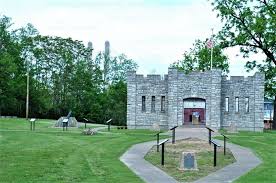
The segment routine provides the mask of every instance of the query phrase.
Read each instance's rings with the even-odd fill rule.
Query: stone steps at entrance
[[[204,128],[207,126],[203,124],[197,125],[189,124],[185,124],[185,125],[178,126],[178,128]]]

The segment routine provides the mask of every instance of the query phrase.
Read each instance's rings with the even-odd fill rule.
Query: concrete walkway
[[[143,180],[148,183],[176,183],[177,181],[173,178],[158,168],[154,166],[145,160],[144,161],[144,157],[148,151],[152,148],[153,145],[156,145],[156,141],[152,141],[150,142],[142,143],[134,145],[126,152],[119,159],[125,164],[135,173]],[[261,160],[255,156],[253,152],[250,149],[229,143],[227,143],[227,148],[229,148],[233,154],[236,160],[236,162],[227,166],[194,182],[196,183],[226,183],[232,182],[260,164]],[[176,140],[184,139],[190,137],[206,140],[208,139],[208,134],[206,129],[200,128],[178,128],[176,131]],[[223,141],[215,140],[222,145]],[[166,133],[170,135],[172,133],[168,132]]]

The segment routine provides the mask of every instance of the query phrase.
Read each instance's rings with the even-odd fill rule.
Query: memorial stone
[[[152,128],[154,131],[160,131],[161,130],[160,127],[159,123],[153,123]]]
[[[235,124],[233,123],[232,122],[229,128],[228,127],[228,132],[231,133],[237,133],[237,128]]]
[[[181,158],[180,165],[179,169],[182,170],[198,170],[197,168],[197,164],[196,157],[194,152],[182,152]]]

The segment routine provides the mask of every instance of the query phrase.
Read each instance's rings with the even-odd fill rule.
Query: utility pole
[[[29,110],[29,65],[27,61],[27,86],[26,90],[27,88],[26,95],[26,120],[28,120]]]
[[[213,43],[214,45],[213,38],[213,28],[210,30],[212,30],[211,41],[212,46],[211,47],[211,71],[212,69],[213,55],[213,45],[214,47]]]
[[[29,71],[27,71],[27,87],[26,102],[26,119],[28,119],[29,107]]]

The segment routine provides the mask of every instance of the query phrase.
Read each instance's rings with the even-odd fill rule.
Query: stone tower
[[[110,54],[110,45],[109,41],[105,41],[105,54],[108,58]]]
[[[92,55],[93,57],[92,53],[93,55],[93,45],[91,41],[89,41],[87,47],[89,51],[89,54],[87,56],[87,60],[89,60],[89,66],[92,71],[93,65],[93,60]]]
[[[88,48],[93,50],[93,45],[91,41],[89,41],[88,44]]]
[[[104,58],[104,73],[103,71],[104,76],[102,77],[104,77],[104,81],[109,82],[106,80],[108,80],[107,76],[109,71],[110,63],[109,64],[110,60],[110,45],[109,41],[105,41],[105,45]]]

